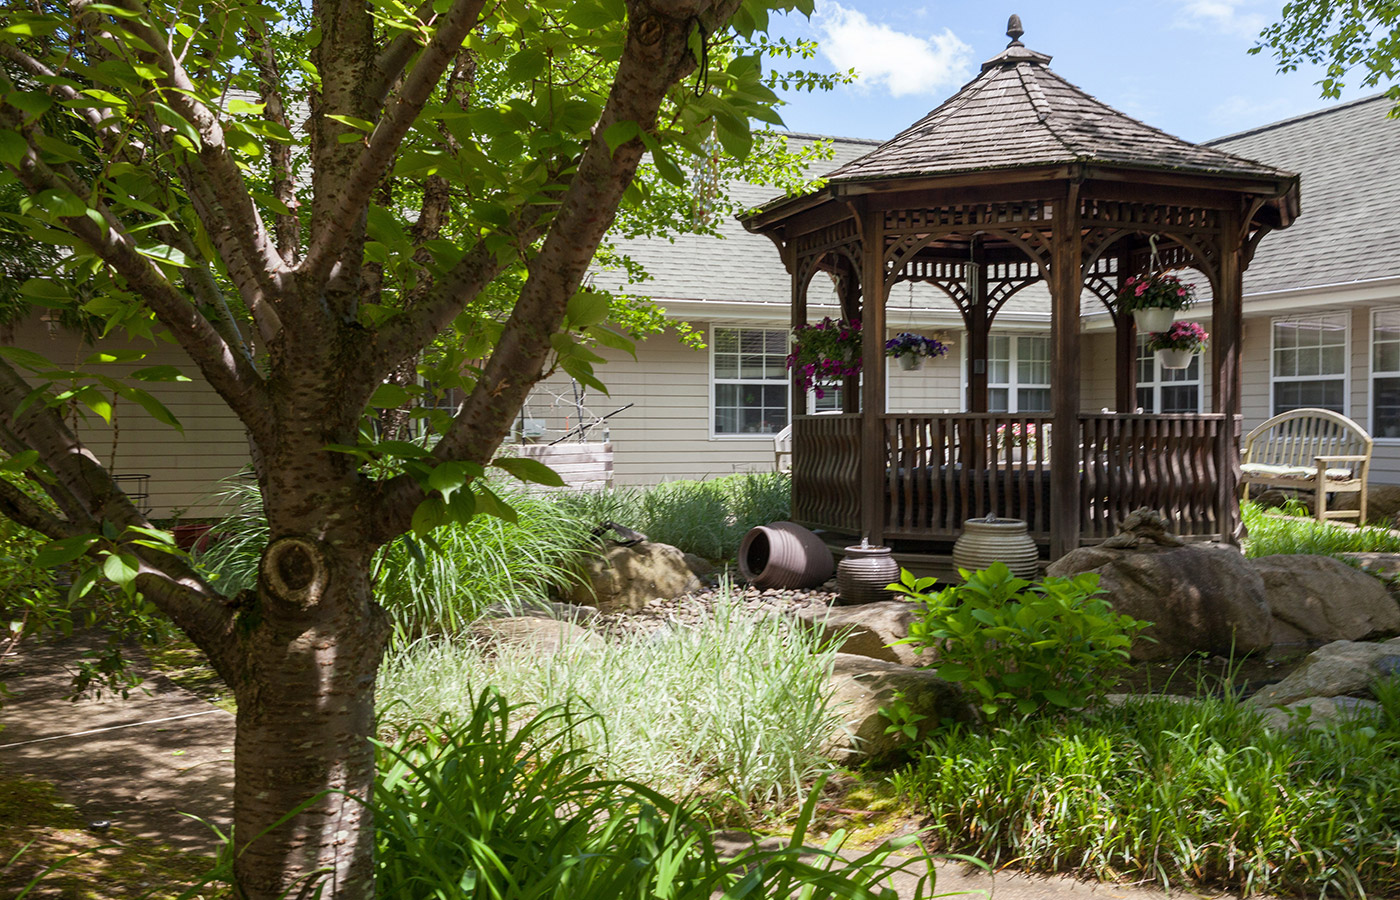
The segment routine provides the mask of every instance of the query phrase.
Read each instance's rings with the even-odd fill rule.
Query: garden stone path
[[[46,645],[28,645],[0,666],[0,680],[11,692],[0,712],[0,777],[52,782],[87,822],[109,820],[114,828],[187,853],[213,856],[217,844],[208,826],[183,814],[187,812],[227,830],[230,820],[233,775],[234,717],[153,672],[139,656],[136,670],[146,678],[127,698],[66,700],[73,663],[101,639],[94,634],[81,634],[70,640]],[[1079,881],[1068,877],[1029,876],[1012,872],[987,873],[950,862],[937,864],[937,894],[966,893],[1002,900],[1065,898],[1072,900],[1162,900],[1167,896],[1155,888]],[[720,847],[737,853],[746,843],[740,834],[719,835]],[[914,878],[895,883],[902,897],[913,896]],[[1200,895],[1179,891],[1173,896],[1233,897],[1221,894]]]

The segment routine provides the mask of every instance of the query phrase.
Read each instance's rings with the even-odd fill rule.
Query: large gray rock
[[[1266,598],[1274,620],[1273,644],[1325,643],[1337,640],[1361,640],[1375,636],[1390,635],[1400,631],[1400,608],[1381,581],[1338,560],[1329,557],[1309,555],[1274,555],[1250,560],[1250,564],[1263,578]]]
[[[917,724],[920,741],[938,727],[942,719],[971,723],[975,718],[964,691],[957,685],[939,678],[930,671],[857,655],[837,653],[831,679],[834,689],[832,705],[842,719],[843,727],[833,734],[827,749],[838,761],[848,764],[868,761],[878,765],[899,761],[906,756],[907,739],[901,734],[885,734],[891,720],[880,714],[880,709],[893,703],[900,696],[913,712],[925,716]]]
[[[1282,707],[1272,707],[1260,710],[1259,714],[1265,726],[1275,731],[1288,730],[1302,723],[1315,730],[1321,729],[1345,718],[1373,718],[1381,712],[1380,704],[1371,700],[1343,696],[1339,697],[1312,697],[1299,700]]]
[[[1209,544],[1191,544],[1178,548],[1156,547],[1128,551],[1090,546],[1072,551],[1049,566],[1048,575],[1067,576],[1089,571],[1100,574],[1100,586],[1117,611],[1153,623],[1130,648],[1134,660],[1178,659],[1200,651],[1221,655],[1250,653],[1267,649],[1272,643],[1272,619],[1265,597],[1263,580],[1235,548]]]
[[[1367,495],[1367,519],[1369,523],[1390,527],[1395,527],[1400,520],[1400,486],[1394,485],[1368,484]],[[1354,510],[1359,508],[1360,493],[1344,493],[1335,495],[1329,501],[1328,510]]]
[[[1342,640],[1331,643],[1310,654],[1299,667],[1277,684],[1267,686],[1249,698],[1248,702],[1262,707],[1285,706],[1307,698],[1350,696],[1369,698],[1373,682],[1395,673],[1400,665],[1400,637],[1383,642],[1355,642]]]
[[[560,652],[601,646],[603,642],[598,635],[570,622],[538,616],[514,616],[510,617],[479,619],[470,626],[469,635],[491,648],[523,650],[545,656],[555,655]]]
[[[795,621],[818,632],[829,641],[844,633],[839,648],[841,652],[911,666],[928,665],[936,659],[931,652],[917,653],[914,647],[906,644],[894,645],[895,641],[907,637],[909,626],[916,614],[916,604],[910,601],[895,600],[848,606],[819,606],[796,608],[792,613]]]
[[[597,606],[604,614],[624,610],[637,610],[656,599],[672,599],[702,587],[681,550],[669,545],[645,541],[630,545],[611,545],[601,557],[590,557],[582,564],[586,583],[577,587],[567,599],[574,603]]]

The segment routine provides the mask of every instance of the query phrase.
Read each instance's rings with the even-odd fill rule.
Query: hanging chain
[[[1157,247],[1157,243],[1159,235],[1155,233],[1149,237],[1150,259],[1149,274],[1154,274],[1160,269],[1161,265]]]

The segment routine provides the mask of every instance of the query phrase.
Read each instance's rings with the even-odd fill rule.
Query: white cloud
[[[946,28],[940,33],[925,38],[897,31],[886,25],[871,22],[861,11],[846,8],[835,2],[822,2],[818,7],[815,22],[820,35],[820,47],[838,71],[855,68],[859,76],[857,84],[868,88],[882,86],[894,97],[922,94],[943,95],[949,87],[959,86],[968,76],[971,49]]]
[[[1268,11],[1270,6],[1257,0],[1184,0],[1181,5],[1181,22],[1188,26],[1226,32],[1255,38],[1263,28],[1270,24],[1272,17]]]

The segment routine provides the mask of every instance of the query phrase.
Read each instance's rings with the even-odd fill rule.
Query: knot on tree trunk
[[[272,541],[264,551],[260,571],[265,587],[276,597],[305,609],[315,606],[326,591],[330,577],[325,555],[318,542],[304,537],[290,536]]]

